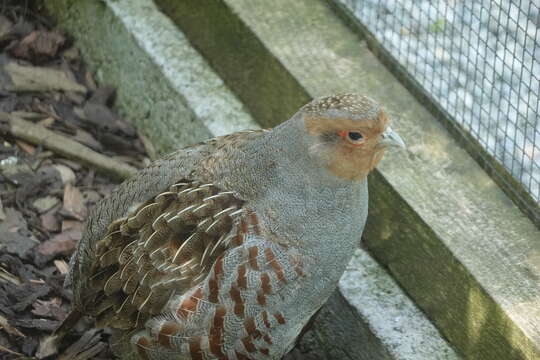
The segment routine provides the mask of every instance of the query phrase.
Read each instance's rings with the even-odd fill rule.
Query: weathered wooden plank
[[[348,91],[363,92],[384,103],[395,118],[395,126],[409,145],[408,152],[387,156],[371,179],[370,188],[372,198],[369,218],[364,241],[369,250],[383,263],[449,339],[468,359],[540,359],[540,233],[434,118],[377,60],[368,50],[364,42],[349,30],[322,1],[310,0],[222,0],[182,0],[157,0],[164,10],[188,36],[192,42],[209,60],[217,71],[238,94],[253,92],[260,95],[263,87],[265,96],[240,96],[254,116],[265,124],[280,122],[309,96]],[[264,55],[279,62],[279,67],[264,67]],[[233,76],[229,73],[249,68],[249,76]],[[273,71],[280,82],[267,81]],[[252,56],[258,60],[253,64],[247,60]],[[275,111],[277,104],[283,104],[283,108]],[[223,23],[236,24],[227,28]],[[290,76],[282,75],[285,68]]]

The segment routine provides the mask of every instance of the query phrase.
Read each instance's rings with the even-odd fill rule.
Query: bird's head
[[[378,163],[389,146],[406,147],[400,136],[390,128],[388,116],[379,104],[365,96],[354,94],[344,94],[318,98],[302,107],[298,113],[308,135],[308,150],[311,157],[320,162],[332,173],[340,178],[350,180],[362,180]]]

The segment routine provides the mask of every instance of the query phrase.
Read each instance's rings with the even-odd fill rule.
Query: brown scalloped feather
[[[202,281],[206,276],[215,260],[229,247],[236,234],[234,225],[235,219],[242,211],[243,202],[234,197],[233,193],[221,191],[215,185],[184,181],[175,184],[149,201],[142,204],[124,218],[115,220],[110,224],[104,237],[96,242],[96,259],[91,268],[90,281],[93,297],[85,299],[88,312],[96,317],[98,326],[109,326],[122,329],[131,329],[141,325],[150,315],[159,313],[173,294],[180,294]]]

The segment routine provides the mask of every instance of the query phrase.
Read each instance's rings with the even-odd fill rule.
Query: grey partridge
[[[69,279],[74,293],[74,313],[94,316],[98,326],[114,328],[115,333],[115,349],[123,359],[279,359],[292,348],[298,335],[311,316],[322,306],[336,286],[361,236],[367,214],[367,175],[381,159],[386,148],[391,145],[403,145],[402,139],[388,126],[389,120],[381,106],[367,97],[354,94],[346,94],[319,98],[305,105],[289,120],[271,130],[247,131],[216,138],[180,150],[154,163],[124,183],[109,197],[95,207],[86,225],[84,234],[72,259]]]

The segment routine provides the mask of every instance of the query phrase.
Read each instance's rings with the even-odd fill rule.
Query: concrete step
[[[399,359],[422,360],[448,360],[461,359],[442,337],[435,327],[381,266],[364,249],[358,249],[340,281],[338,289],[316,317],[312,330],[304,335],[296,353],[303,353],[301,359],[314,359],[333,360],[337,359],[360,360]]]
[[[257,124],[236,97],[190,44],[182,33],[147,0],[99,2],[90,0],[75,2],[56,0],[47,3],[48,9],[69,32],[75,36],[87,62],[101,83],[110,83],[118,87],[118,104],[121,111],[144,131],[162,153],[213,135],[220,135],[246,128],[257,128]],[[310,356],[320,359],[458,359],[455,354],[425,317],[412,303],[383,269],[373,261],[365,251],[359,249],[340,286],[316,320],[312,331],[303,338],[300,348]],[[412,332],[414,336],[403,337],[404,332]]]
[[[221,135],[247,128],[253,128],[258,126],[240,102],[191,45],[182,33],[148,1],[85,1],[56,0],[45,2],[46,8],[69,32],[75,36],[88,64],[101,84],[111,84],[118,88],[117,103],[121,111],[143,131],[162,154],[213,136]]]

